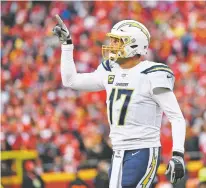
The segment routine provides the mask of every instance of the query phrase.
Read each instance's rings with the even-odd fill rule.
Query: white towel
[[[115,152],[114,150],[114,155],[112,163],[112,170],[110,180],[109,188],[121,188],[122,172],[122,166],[124,154],[124,151],[122,150],[116,150]]]

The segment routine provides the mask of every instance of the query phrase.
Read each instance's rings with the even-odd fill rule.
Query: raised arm
[[[73,46],[70,34],[66,26],[58,15],[56,15],[56,19],[58,23],[54,28],[53,30],[54,34],[58,36],[60,41],[62,44],[61,65],[61,74],[62,82],[65,87],[69,87],[76,90],[93,91],[95,91],[104,90],[103,77],[104,72],[102,71],[101,64],[99,67],[95,72],[91,73],[77,73],[76,70],[74,62],[73,55],[74,46]]]
[[[103,71],[101,67],[102,65],[99,66],[97,70],[91,73],[77,73],[76,70],[73,58],[73,44],[67,45],[62,44],[61,65],[61,74],[62,82],[65,87],[69,87],[76,90],[93,91],[105,90],[104,89],[103,79],[102,77]]]

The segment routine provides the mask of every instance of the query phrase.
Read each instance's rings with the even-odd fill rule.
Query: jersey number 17
[[[127,110],[133,91],[132,89],[125,89],[117,88],[113,88],[110,95],[109,100],[109,114],[110,124],[113,124],[113,106],[114,102],[120,99],[121,99],[122,96],[125,96],[123,104],[120,111],[118,123],[119,126],[123,126],[125,122],[125,118],[127,111]],[[116,95],[116,100],[115,98]]]

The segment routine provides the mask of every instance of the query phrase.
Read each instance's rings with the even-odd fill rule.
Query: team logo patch
[[[116,75],[108,75],[108,84],[113,84],[115,76]]]

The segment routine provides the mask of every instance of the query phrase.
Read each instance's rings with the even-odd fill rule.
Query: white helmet
[[[139,22],[132,20],[123,20],[114,25],[110,33],[107,33],[107,36],[111,38],[115,38],[119,39],[119,45],[115,46],[111,46],[111,45],[107,46],[103,44],[102,49],[103,58],[105,59],[109,59],[116,60],[119,58],[127,58],[132,57],[138,54],[141,55],[146,55],[147,53],[148,48],[150,40],[150,34],[146,27],[142,24]]]

